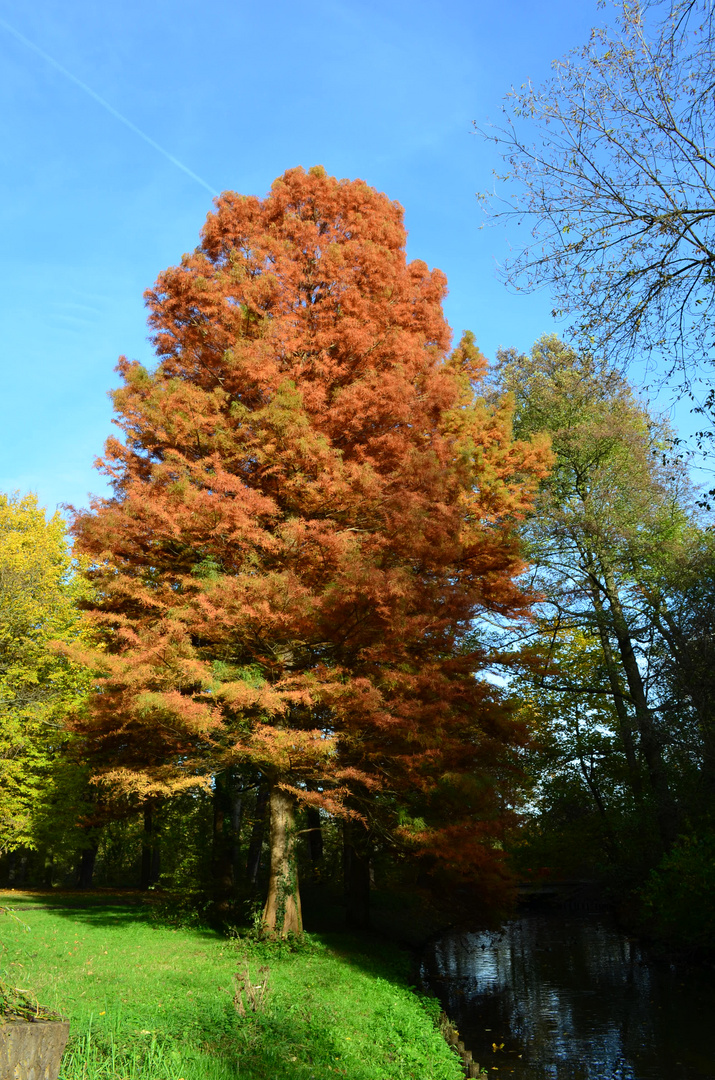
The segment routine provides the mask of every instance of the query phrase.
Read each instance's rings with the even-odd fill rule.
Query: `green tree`
[[[712,807],[715,794],[715,597],[715,539],[711,530],[695,521],[688,521],[665,537],[655,534],[646,545],[639,560],[638,586],[642,597],[644,615],[652,628],[650,639],[650,681],[659,688],[662,712],[680,750],[682,774],[692,773],[695,765],[698,778],[693,791],[688,794],[688,813],[691,818]]]
[[[521,714],[533,735],[526,764],[531,783],[525,803],[523,817],[510,842],[520,872],[546,867],[569,876],[595,876],[601,880],[626,879],[630,882],[641,881],[658,859],[662,849],[649,802],[643,799],[639,784],[634,794],[632,772],[623,747],[620,718],[616,710],[600,636],[587,619],[568,621],[562,617],[537,618],[533,632],[541,657],[509,681]]]
[[[526,527],[536,581],[545,595],[544,606],[555,629],[585,628],[600,641],[603,667],[618,724],[618,733],[634,799],[641,798],[643,784],[654,805],[662,841],[668,846],[677,834],[678,818],[673,778],[666,761],[672,741],[666,719],[667,688],[653,663],[661,639],[647,587],[652,575],[653,551],[662,551],[689,527],[687,507],[691,497],[684,468],[671,457],[672,436],[666,425],[655,421],[638,402],[621,374],[589,354],[579,354],[551,335],[539,340],[528,357],[509,350],[500,354],[500,380],[516,397],[515,430],[521,435],[548,431],[557,460],[552,473],[543,483],[535,511]],[[590,688],[566,682],[563,690],[574,694]],[[663,589],[658,602],[666,603]]]
[[[0,852],[36,846],[38,829],[52,803],[52,792],[55,782],[67,793],[78,777],[76,761],[68,776],[64,755],[70,738],[64,724],[67,711],[77,707],[87,690],[88,678],[86,671],[57,652],[53,643],[75,644],[84,637],[76,601],[86,593],[86,586],[77,571],[68,547],[65,524],[58,512],[48,519],[33,495],[0,495]],[[54,830],[60,825],[55,817]]]

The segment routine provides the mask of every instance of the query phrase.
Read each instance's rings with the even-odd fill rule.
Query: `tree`
[[[71,644],[84,636],[77,604],[87,588],[74,566],[67,543],[67,527],[58,512],[48,519],[34,495],[0,495],[0,853],[37,845],[38,822],[46,817],[45,805],[52,805],[53,784],[65,773],[63,754],[69,742],[64,725],[65,714],[83,699],[88,679],[80,667],[53,652],[52,642]],[[56,840],[61,827],[56,806],[53,822],[45,822],[44,831],[54,830]]]
[[[563,872],[569,876],[613,872],[626,857],[634,863],[634,848],[640,849],[640,863],[654,855],[648,823],[638,811],[631,787],[630,765],[623,751],[620,719],[614,705],[600,637],[589,626],[580,627],[554,618],[535,621],[544,656],[540,665],[530,667],[510,678],[510,687],[535,738],[527,760],[532,783],[527,802],[528,810],[516,835],[516,861]]]
[[[679,772],[685,776],[696,766],[698,779],[686,796],[689,800],[688,815],[691,821],[710,812],[715,794],[715,678],[713,640],[715,617],[715,546],[712,530],[695,521],[686,521],[666,538],[654,536],[642,559],[638,582],[646,616],[652,628],[650,657],[651,681],[659,689],[662,709],[680,750]]]
[[[657,623],[647,594],[654,552],[672,544],[689,526],[687,510],[691,497],[684,468],[671,454],[673,437],[666,425],[655,420],[635,398],[625,379],[607,363],[589,354],[580,354],[550,335],[537,342],[529,357],[505,350],[500,355],[500,383],[516,396],[515,430],[524,437],[533,432],[550,432],[556,459],[554,470],[543,483],[535,511],[527,524],[530,556],[556,628],[585,627],[599,640],[634,799],[640,798],[642,760],[663,843],[671,844],[679,827],[676,802],[667,764],[663,684],[655,675]],[[562,684],[566,692],[590,691],[576,682]]]
[[[402,208],[362,182],[337,181],[318,169],[293,169],[275,182],[266,200],[224,192],[206,222],[198,249],[161,275],[147,297],[158,364],[153,372],[122,358],[119,369],[125,383],[112,397],[124,441],[109,439],[101,465],[115,492],[74,517],[77,548],[89,558],[98,599],[88,610],[105,651],[86,655],[100,676],[84,731],[101,781],[143,801],[211,782],[228,768],[251,767],[270,788],[271,875],[263,925],[282,935],[301,928],[295,857],[297,802],[361,822],[361,804],[381,791],[430,790],[448,770],[485,772],[500,749],[519,737],[496,693],[477,676],[487,660],[482,645],[458,655],[454,644],[482,611],[524,612],[530,599],[514,579],[523,568],[515,528],[549,459],[544,441],[514,443],[507,407],[488,408],[473,395],[486,367],[470,336],[449,356],[449,330],[443,316],[444,276],[406,258]]]
[[[713,319],[715,315],[715,108],[714,103],[715,31],[710,0],[670,0],[667,5],[617,0],[615,26],[591,31],[589,43],[554,64],[555,75],[541,87],[526,85],[510,93],[504,111],[505,125],[480,132],[496,144],[506,163],[507,207],[495,216],[532,222],[532,240],[504,270],[507,282],[529,289],[548,283],[554,289],[556,316],[572,315],[573,329],[600,352],[621,360],[636,354],[647,358],[653,350],[686,373],[686,382],[698,377],[699,362],[705,357],[707,379],[714,354]]]

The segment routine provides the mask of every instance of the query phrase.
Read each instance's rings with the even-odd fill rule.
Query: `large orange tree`
[[[483,612],[516,614],[529,600],[514,579],[522,569],[515,527],[549,458],[545,445],[512,441],[508,407],[487,408],[474,394],[486,366],[468,334],[453,353],[442,309],[446,278],[419,261],[406,262],[403,208],[361,181],[339,181],[318,169],[293,169],[277,180],[265,200],[224,192],[207,218],[198,248],[162,274],[146,298],[158,363],[154,370],[121,359],[123,386],[112,394],[121,438],[109,438],[100,467],[110,478],[114,493],[74,516],[77,545],[92,561],[97,598],[89,610],[103,648],[88,658],[98,674],[90,714],[82,723],[102,782],[150,798],[203,782],[240,763],[255,764],[270,782],[271,875],[263,925],[282,935],[302,927],[294,855],[296,803],[311,803],[360,823],[370,797],[434,791],[450,775],[483,772],[515,738],[515,727],[489,684],[478,677],[486,656],[472,632],[469,649],[456,647]],[[438,852],[451,828],[424,821],[414,836]],[[482,805],[459,828],[488,850]]]

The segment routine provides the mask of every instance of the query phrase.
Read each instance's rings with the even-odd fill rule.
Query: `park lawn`
[[[341,935],[306,935],[305,944],[294,948],[225,938],[207,929],[172,928],[155,920],[150,910],[105,902],[78,906],[67,898],[16,892],[0,899],[16,910],[15,918],[0,915],[0,968],[10,983],[33,992],[41,1003],[58,1009],[71,1020],[71,1036],[60,1080],[150,1080],[294,1080],[333,1080],[340,1075],[355,1080],[460,1080],[464,1072],[435,1026],[437,1004],[420,998],[408,988],[406,956],[382,940]],[[264,964],[269,967],[269,986],[262,1008],[242,1018],[235,1009],[233,975],[248,962],[252,983]]]

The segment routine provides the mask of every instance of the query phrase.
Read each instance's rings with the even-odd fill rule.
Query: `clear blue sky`
[[[488,357],[502,344],[527,349],[537,337],[553,328],[548,294],[511,295],[495,277],[495,266],[509,251],[503,229],[483,229],[475,192],[490,185],[495,158],[471,130],[471,121],[496,120],[500,101],[511,85],[547,77],[551,60],[584,41],[591,25],[605,18],[594,0],[502,0],[501,4],[479,0],[314,0],[306,5],[293,2],[150,0],[103,4],[88,0],[38,0],[32,5],[0,0],[0,111],[4,122],[1,190],[0,491],[34,490],[51,510],[64,501],[85,505],[88,492],[105,490],[92,464],[111,428],[107,390],[118,383],[113,368],[120,353],[151,364],[142,295],[160,271],[194,247],[212,199],[209,192],[7,28],[13,28],[214,189],[264,195],[273,179],[291,166],[320,164],[339,177],[360,177],[404,204],[411,254],[446,272],[451,287],[446,313],[456,334],[470,327]]]

